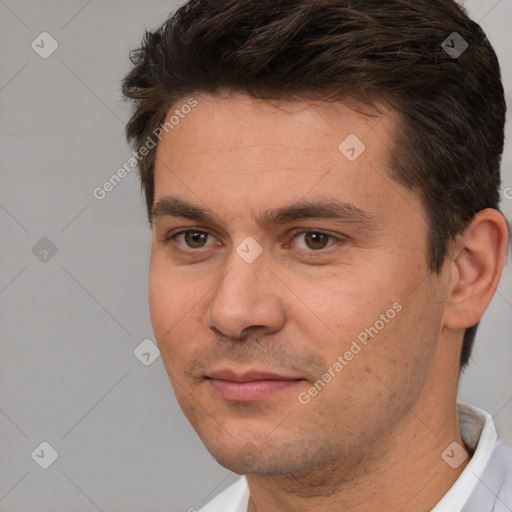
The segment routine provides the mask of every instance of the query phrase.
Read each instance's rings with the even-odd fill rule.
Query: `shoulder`
[[[479,478],[478,484],[469,501],[468,505],[480,505],[479,510],[491,510],[487,506],[492,505],[493,512],[510,512],[512,509],[512,447],[506,444],[499,438],[495,445],[487,465]],[[462,510],[473,511],[472,507],[467,507]]]
[[[512,446],[505,443],[500,439],[498,439],[490,459],[488,467],[489,474],[493,476],[492,480],[496,480],[503,484],[503,487],[509,488],[509,492],[512,488]]]

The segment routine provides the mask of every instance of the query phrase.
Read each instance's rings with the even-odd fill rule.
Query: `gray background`
[[[178,4],[174,1],[94,0],[55,1],[0,0],[0,155],[1,169],[0,210],[1,248],[0,283],[1,336],[0,393],[0,512],[87,511],[185,511],[199,506],[238,477],[215,463],[183,416],[175,400],[160,357],[146,367],[132,353],[145,338],[154,339],[147,304],[147,275],[151,234],[146,226],[144,206],[134,171],[100,202],[91,192],[104,183],[131,156],[122,132],[130,113],[120,94],[120,80],[129,69],[128,52],[140,44],[144,28],[157,28]],[[508,265],[496,295],[481,324],[472,364],[462,380],[459,397],[491,412],[501,435],[512,443],[512,273]],[[512,38],[510,27],[512,0],[473,0],[465,3],[473,19],[481,23],[501,59],[509,113],[512,108]],[[45,471],[30,456],[43,440],[51,444],[60,456]],[[45,30],[58,42],[58,48],[47,60],[40,57],[30,45]],[[509,121],[503,169],[503,187],[512,187],[512,129]],[[511,190],[501,204],[508,218],[512,218]],[[58,251],[53,256],[49,242],[47,237]]]

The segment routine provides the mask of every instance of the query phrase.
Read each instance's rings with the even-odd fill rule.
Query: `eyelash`
[[[327,236],[330,240],[334,240],[334,243],[328,245],[324,248],[318,249],[298,249],[301,251],[307,251],[311,253],[325,253],[329,248],[334,246],[343,241],[344,237],[337,237],[326,232],[313,229],[301,229],[303,230],[298,230],[292,233],[291,240],[295,239],[299,235],[308,233],[312,233]],[[209,236],[212,236],[209,232],[198,229],[183,229],[160,241],[166,245],[174,244],[179,247],[176,249],[187,253],[196,252],[200,252],[200,250],[205,248],[203,247],[195,249],[193,248],[184,249],[181,245],[176,242],[176,238],[182,234],[193,233],[205,234]]]

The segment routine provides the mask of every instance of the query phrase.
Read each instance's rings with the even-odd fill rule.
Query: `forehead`
[[[229,172],[233,175],[243,173],[247,176],[251,172],[258,173],[261,180],[275,178],[273,171],[318,172],[326,171],[334,166],[355,169],[375,162],[381,167],[385,166],[392,135],[395,128],[395,113],[378,106],[380,110],[354,102],[272,101],[259,100],[243,94],[231,94],[227,96],[204,95],[197,97],[195,108],[181,111],[180,105],[186,105],[188,101],[185,97],[169,110],[166,120],[173,119],[173,124],[168,123],[156,150],[155,173],[157,182],[166,169],[190,173],[197,170],[213,173]]]
[[[331,103],[304,101],[285,102],[257,100],[241,93],[227,96],[196,96],[197,105],[186,114],[182,112],[178,123],[169,132],[164,132],[157,148],[155,168],[155,204],[164,197],[177,195],[197,205],[202,203],[211,209],[221,211],[237,204],[246,211],[259,211],[263,203],[270,207],[296,203],[301,198],[311,200],[323,196],[336,194],[338,199],[370,213],[386,206],[386,195],[396,195],[397,184],[390,185],[388,169],[388,156],[396,124],[396,114],[380,105],[375,108],[352,101]],[[185,98],[169,110],[168,117],[175,115],[189,99]]]
[[[394,128],[396,113],[382,104],[374,106],[366,105],[351,99],[341,102],[331,102],[296,100],[260,100],[238,92],[227,95],[203,95],[196,97],[197,105],[192,109],[188,109],[177,116],[188,102],[187,98],[177,101],[168,111],[167,120],[172,118],[171,129],[164,132],[157,153],[174,142],[179,145],[180,153],[218,150],[235,152],[248,149],[252,141],[253,146],[284,146],[310,152],[325,152],[325,148],[332,145],[333,140],[340,142],[348,135],[357,133],[362,138],[372,138],[368,142],[374,145],[376,140],[389,137]],[[380,125],[380,129],[375,131],[376,125]]]

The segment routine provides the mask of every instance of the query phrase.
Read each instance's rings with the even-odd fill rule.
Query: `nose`
[[[220,279],[215,289],[205,317],[208,328],[227,337],[234,338],[243,338],[253,331],[257,331],[259,335],[269,334],[278,331],[283,327],[285,320],[284,304],[279,294],[283,287],[270,267],[264,252],[252,263],[248,263],[233,250],[232,254],[226,264],[224,277]]]

